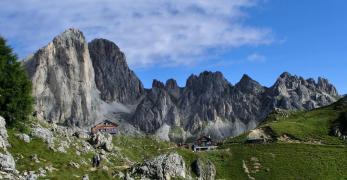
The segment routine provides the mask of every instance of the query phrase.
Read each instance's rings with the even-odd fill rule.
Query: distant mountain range
[[[163,139],[178,141],[184,141],[203,134],[218,138],[223,138],[237,135],[245,131],[255,128],[270,113],[276,108],[291,110],[309,110],[328,105],[338,100],[340,97],[335,88],[327,79],[319,78],[317,83],[314,79],[306,79],[284,72],[271,87],[264,87],[245,74],[237,84],[233,85],[224,78],[222,72],[203,72],[198,75],[191,75],[188,79],[185,87],[179,87],[173,78],[164,83],[153,79],[152,89],[145,89],[137,76],[128,66],[124,54],[115,43],[104,39],[96,39],[87,44],[82,32],[76,29],[69,29],[56,37],[50,43],[25,60],[24,64],[33,83],[33,94],[36,100],[35,107],[37,116],[52,122],[65,124],[69,126],[89,127],[97,122],[106,118],[116,121],[121,124],[120,128],[125,128],[124,133],[139,133],[154,134]]]

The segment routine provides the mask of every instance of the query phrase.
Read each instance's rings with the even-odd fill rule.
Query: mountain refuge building
[[[106,132],[113,135],[118,134],[118,124],[115,123],[108,120],[105,120],[97,124],[91,128],[91,133],[94,134],[98,132]]]

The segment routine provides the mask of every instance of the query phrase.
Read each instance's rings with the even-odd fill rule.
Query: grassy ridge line
[[[329,106],[309,111],[289,112],[284,112],[288,114],[284,116],[281,113],[277,114],[270,114],[268,117],[258,128],[269,127],[273,132],[277,138],[283,135],[287,135],[291,137],[296,140],[298,140],[302,143],[319,143],[329,145],[345,145],[347,142],[340,139],[331,135],[331,131],[334,123],[338,120],[342,113],[347,113],[347,104],[345,99],[341,99],[341,100]],[[248,134],[247,132],[236,137],[228,139],[224,142],[229,143],[241,143],[245,142]]]

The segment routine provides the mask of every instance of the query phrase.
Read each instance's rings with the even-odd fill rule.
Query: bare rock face
[[[170,79],[166,81],[166,83],[165,87],[168,92],[173,98],[177,100],[180,97],[181,93],[181,89],[177,84],[176,80],[172,79]]]
[[[33,127],[32,130],[31,135],[33,136],[41,139],[45,142],[49,144],[52,144],[54,141],[54,137],[52,132],[48,129],[41,127]]]
[[[124,53],[120,51],[120,50],[116,44],[110,41],[103,39],[95,39],[89,43],[89,50],[95,73],[95,80],[97,87],[100,91],[102,100],[109,102],[116,101],[127,104],[134,104],[145,92],[142,84],[133,71],[129,69],[128,65],[127,65]]]
[[[0,153],[0,170],[10,172],[12,172],[16,170],[15,165],[15,161],[12,155],[9,153],[4,154]]]
[[[133,118],[133,122],[132,122],[135,126],[148,133],[153,133],[162,126],[164,122],[168,122],[172,119],[171,117],[175,115],[174,112],[174,104],[171,99],[169,94],[166,90],[164,85],[161,81],[154,80],[152,84],[152,88],[145,98],[141,102],[137,107]]]
[[[16,169],[16,164],[14,159],[12,155],[7,151],[7,147],[10,147],[10,145],[8,141],[8,135],[6,127],[6,122],[4,118],[0,116],[0,179],[19,179],[18,175],[18,171]]]
[[[281,75],[273,86],[269,89],[268,93],[269,97],[271,97],[272,107],[279,107],[277,108],[296,110],[294,109],[304,110],[308,110],[328,105],[336,101],[339,98],[336,88],[332,85],[327,80],[323,78],[319,78],[317,84],[314,79],[309,79],[305,80],[304,78],[292,75],[286,72]]]
[[[31,139],[29,135],[22,133],[18,134],[16,134],[16,137],[21,140],[25,142],[26,143],[30,143]]]
[[[334,86],[326,80],[320,77],[317,83],[312,79],[305,80],[301,77],[293,76],[288,73],[283,73],[272,87],[268,88],[261,85],[246,75],[234,86],[226,80],[220,72],[209,72],[205,71],[198,76],[194,75],[189,77],[185,88],[179,88],[174,80],[169,80],[165,85],[158,81],[154,81],[152,88],[138,106],[133,118],[132,123],[143,131],[148,133],[152,133],[165,126],[169,125],[170,129],[174,127],[182,127],[185,134],[189,136],[210,135],[214,138],[223,138],[240,134],[245,131],[255,128],[264,118],[276,108],[291,110],[308,110],[328,105],[338,100],[339,96]]]
[[[0,149],[2,149],[6,150],[8,146],[9,148],[10,146],[10,145],[8,141],[8,135],[6,127],[6,122],[4,118],[0,116]]]
[[[264,128],[259,128],[251,130],[249,134],[247,136],[247,141],[249,142],[260,141],[260,139],[263,143],[270,142],[274,141],[275,136],[273,132],[270,128],[266,127],[262,127]]]
[[[217,114],[226,114],[229,112],[225,112],[225,102],[227,101],[226,97],[231,93],[231,84],[223,77],[222,73],[218,72],[213,73],[211,72],[205,71],[198,76],[192,75],[188,78],[186,85],[184,89],[181,97],[179,101],[179,106],[180,106],[185,117],[191,117],[188,119],[193,119],[195,114],[200,120],[207,121],[211,121],[216,120]]]
[[[131,172],[130,172],[132,176],[139,176],[143,178],[155,179],[162,180],[169,180],[173,178],[184,178],[182,179],[188,178],[188,175],[186,174],[187,170],[186,171],[185,163],[182,157],[176,153],[169,153],[171,154],[167,154],[159,156],[151,160],[146,161],[142,164],[134,166],[131,170]]]
[[[214,165],[211,161],[207,160],[208,161],[204,161],[200,159],[198,159],[194,161],[191,166],[192,166],[192,168],[193,172],[197,175],[198,179],[199,180],[214,180],[216,175],[216,169]]]
[[[92,136],[90,141],[95,148],[102,148],[107,151],[111,152],[113,148],[112,139],[112,135],[108,134],[109,133],[104,133],[98,132]]]
[[[94,71],[90,57],[87,43],[83,34],[78,30],[74,29],[70,29],[55,38],[52,42],[35,53],[34,56],[28,58],[24,63],[33,84],[33,95],[35,98],[35,108],[38,114],[42,115],[44,119],[59,123],[64,123],[73,126],[83,126],[93,124],[95,120],[99,93],[96,89],[94,78]]]

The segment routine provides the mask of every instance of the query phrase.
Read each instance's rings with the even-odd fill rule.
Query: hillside
[[[346,118],[345,113],[347,113],[347,97],[341,99],[337,102],[331,105],[309,111],[300,111],[292,112],[294,111],[277,110],[270,114],[261,125],[257,128],[266,131],[274,141],[283,142],[312,143],[311,144],[339,145],[343,145],[346,143],[343,139],[346,134],[345,127]],[[246,133],[237,137],[227,140],[227,142],[246,142],[248,133]]]
[[[273,112],[257,129],[243,134],[234,138],[227,139],[221,149],[225,149],[230,150],[230,154],[234,155],[232,159],[237,166],[234,170],[241,174],[248,171],[249,178],[262,179],[343,179],[347,177],[346,169],[347,171],[346,158],[347,152],[345,127],[347,107],[347,98],[342,98],[341,100],[329,106],[305,112],[304,111],[294,112],[277,110],[277,112]],[[252,138],[254,138],[254,132],[260,132],[257,130],[262,130],[262,136],[267,138],[268,143],[262,144],[258,144],[246,143]],[[239,179],[242,177],[237,177],[236,173],[229,173],[231,179]]]
[[[331,179],[340,179],[347,178],[347,149],[346,142],[343,138],[345,134],[345,120],[340,118],[347,110],[347,99],[345,98],[329,106],[305,112],[282,111],[278,110],[270,115],[264,123],[256,129],[266,129],[266,132],[271,132],[272,141],[262,144],[253,144],[245,142],[252,131],[236,137],[225,140],[215,151],[193,152],[187,149],[178,147],[174,144],[157,139],[151,136],[126,136],[118,135],[111,138],[106,135],[98,140],[107,144],[94,143],[95,137],[91,137],[81,132],[35,119],[31,121],[26,130],[29,135],[30,142],[25,142],[23,137],[18,135],[19,131],[15,129],[8,129],[8,140],[11,147],[4,148],[3,152],[11,153],[15,161],[15,171],[1,170],[1,178],[10,177],[10,179],[29,177],[56,179],[80,179],[88,177],[90,179],[127,179],[145,177],[152,179],[168,179],[157,173],[164,169],[168,169],[170,176],[180,179],[197,179],[195,163],[200,162],[199,168],[203,173],[199,179]],[[100,154],[102,159],[100,167],[94,168],[90,159],[96,154]],[[337,129],[341,131],[341,134],[335,133]]]

